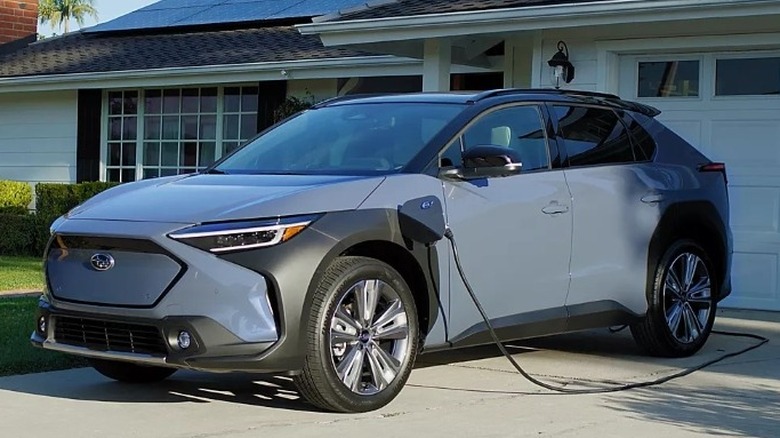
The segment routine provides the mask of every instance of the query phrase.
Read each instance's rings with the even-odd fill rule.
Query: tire
[[[306,327],[305,335],[307,352],[302,371],[294,380],[300,392],[311,404],[328,411],[350,413],[371,411],[383,407],[396,397],[409,377],[418,349],[420,334],[415,301],[411,291],[401,275],[386,263],[366,257],[338,257],[327,269],[314,293],[310,314],[304,315]],[[373,311],[362,312],[358,309],[371,309],[371,301],[376,303]]]
[[[717,307],[717,293],[719,289],[716,272],[712,263],[706,252],[694,241],[685,239],[674,242],[660,258],[648,296],[649,306],[647,314],[638,322],[631,325],[631,332],[638,345],[651,355],[666,357],[687,357],[699,351],[711,334]]]
[[[138,365],[132,363],[99,359],[89,359],[90,365],[101,374],[111,379],[126,383],[138,384],[159,382],[174,374],[177,370],[172,368]]]

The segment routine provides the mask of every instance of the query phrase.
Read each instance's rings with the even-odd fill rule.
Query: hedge
[[[25,182],[10,181],[0,180],[0,213],[13,212],[13,210],[26,212],[30,203],[32,202],[32,190],[29,184]]]
[[[88,183],[70,184],[58,184],[42,183],[36,185],[36,210],[38,214],[44,217],[52,217],[54,219],[66,213],[71,209],[97,194],[118,184],[117,183],[97,182],[86,182]]]
[[[42,255],[43,251],[42,246],[46,245],[39,245],[37,227],[39,226],[36,215],[26,213],[24,214],[0,214],[0,255]]]
[[[53,221],[74,207],[106,189],[113,187],[116,183],[91,182],[76,184],[57,184],[41,183],[36,185],[36,214],[29,214],[26,207],[28,202],[23,209],[16,207],[9,207],[5,209],[0,209],[0,255],[20,255],[41,256],[49,239],[49,229]],[[28,187],[27,183],[21,183]]]

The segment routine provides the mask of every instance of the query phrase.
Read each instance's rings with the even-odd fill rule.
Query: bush
[[[9,181],[0,180],[0,212],[4,213],[8,210],[22,210],[26,213],[29,205],[32,201],[32,190],[29,184],[25,182]]]
[[[105,190],[116,185],[116,183],[91,182],[78,184],[47,184],[41,183],[36,186],[36,202],[37,210],[35,214],[28,214],[26,203],[24,208],[12,207],[0,208],[0,255],[19,255],[42,256],[50,236],[49,229],[53,221],[80,203]]]
[[[0,254],[5,255],[29,255],[40,256],[43,252],[42,245],[38,245],[37,240],[37,227],[39,226],[35,215],[26,213],[22,215],[18,214],[0,214]]]
[[[36,209],[38,214],[43,217],[53,220],[66,213],[71,209],[97,194],[118,184],[117,183],[97,182],[86,182],[88,183],[70,184],[45,184],[41,183],[36,186]]]
[[[273,116],[275,124],[297,113],[311,108],[314,104],[314,97],[309,94],[307,98],[303,99],[293,96],[287,97],[274,111]]]

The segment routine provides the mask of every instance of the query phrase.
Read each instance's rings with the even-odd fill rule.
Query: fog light
[[[180,331],[177,338],[177,341],[179,348],[183,349],[188,349],[191,345],[191,336],[189,332],[187,331]]]
[[[47,330],[47,321],[45,316],[40,316],[38,321],[38,325],[37,326],[39,334],[44,335],[45,337]]]

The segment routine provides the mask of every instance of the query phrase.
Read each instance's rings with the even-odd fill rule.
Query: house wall
[[[31,182],[74,182],[76,177],[77,91],[51,92],[0,94],[0,179],[6,179]]]

